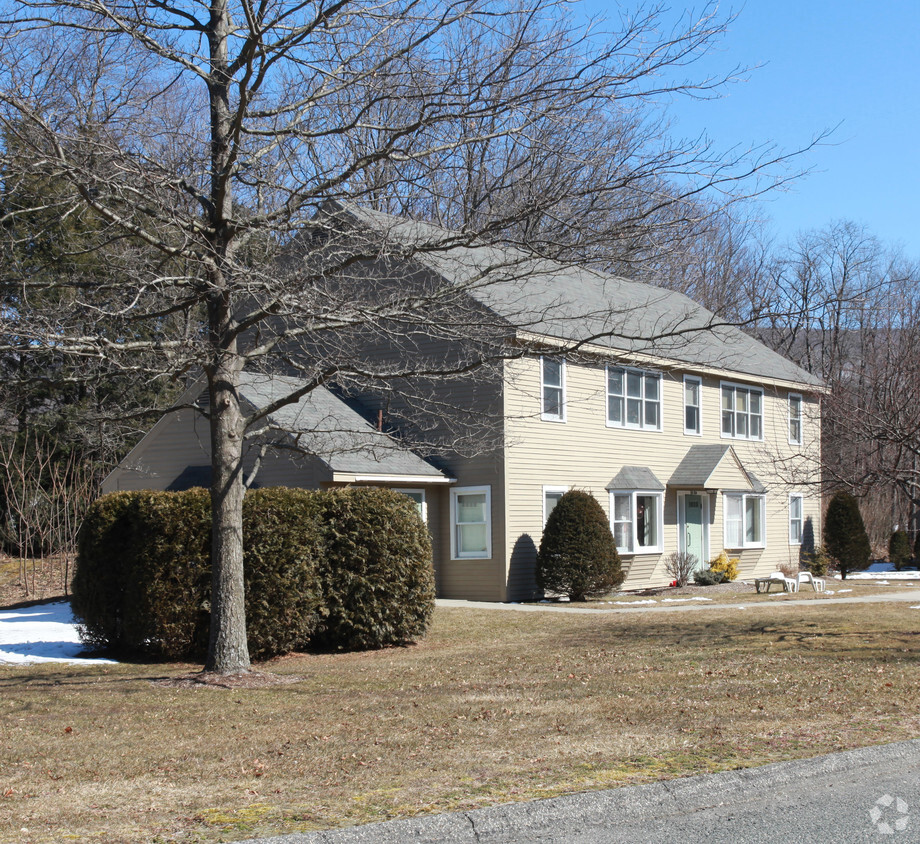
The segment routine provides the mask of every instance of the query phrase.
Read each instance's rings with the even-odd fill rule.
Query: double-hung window
[[[490,486],[478,487],[455,488],[451,490],[451,520],[452,526],[451,543],[452,559],[489,559],[491,555],[491,525]]]
[[[415,503],[418,512],[423,521],[427,523],[427,505],[425,491],[420,489],[409,489],[395,488],[395,491],[400,493],[406,496]]]
[[[803,408],[803,397],[799,394],[793,393],[789,393],[788,398],[788,423],[789,427],[788,436],[790,445],[801,445],[803,441],[802,414]]]
[[[543,486],[543,524],[545,525],[552,511],[563,495],[569,491],[570,487],[547,486]]]
[[[548,357],[541,357],[541,418],[546,421],[565,421],[565,360]]]
[[[695,376],[684,376],[684,433],[688,435],[701,435],[701,379]]]
[[[611,426],[661,431],[661,373],[617,367],[607,367],[607,424]]]
[[[610,492],[611,524],[618,552],[626,554],[660,553],[662,549],[662,494],[658,492],[632,491],[620,492]]]
[[[729,494],[724,494],[724,547],[728,549],[761,548],[765,546],[764,522],[765,499],[763,495],[749,494]]]
[[[789,495],[789,544],[794,545],[801,545],[803,532],[803,495],[794,493]]]
[[[759,388],[723,383],[721,386],[722,436],[736,439],[763,440],[763,391]]]

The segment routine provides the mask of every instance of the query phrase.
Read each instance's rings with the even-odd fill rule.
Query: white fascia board
[[[442,476],[414,475],[372,474],[360,474],[333,472],[332,482],[343,483],[391,483],[429,485],[436,484],[443,485],[456,483],[456,479]]]

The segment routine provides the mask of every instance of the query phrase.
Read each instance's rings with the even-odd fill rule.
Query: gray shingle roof
[[[624,466],[605,488],[609,491],[614,490],[664,490],[665,486],[654,474],[649,468],[640,466]]]
[[[284,406],[271,415],[272,423],[283,430],[299,436],[299,447],[321,459],[334,472],[362,475],[392,475],[428,477],[442,480],[446,477],[427,461],[404,447],[386,433],[379,432],[359,414],[325,388],[319,386],[296,403]],[[245,372],[240,375],[239,393],[253,407],[261,409],[302,386],[302,382],[292,377]]]
[[[822,381],[737,328],[720,322],[713,314],[681,293],[571,265],[531,256],[515,248],[461,245],[448,245],[451,233],[430,224],[398,218],[350,205],[345,210],[360,223],[383,233],[387,239],[417,247],[416,259],[452,283],[467,285],[472,296],[519,329],[568,341],[588,341],[627,354],[650,354],[685,364],[723,369],[756,378],[779,379],[820,388]]]
[[[691,447],[668,481],[668,486],[694,488],[707,486],[707,481],[728,453],[734,451],[730,444],[698,444]],[[738,464],[750,480],[752,491],[762,493],[767,490],[755,475],[743,467],[739,459]]]

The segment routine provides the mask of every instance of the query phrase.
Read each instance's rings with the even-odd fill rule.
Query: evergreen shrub
[[[911,562],[911,549],[909,539],[906,531],[898,530],[892,533],[889,541],[888,550],[889,561],[893,564],[896,570],[900,571]]]
[[[836,562],[844,580],[850,571],[864,570],[868,565],[871,553],[871,548],[856,499],[851,494],[844,492],[837,492],[829,503],[825,519],[824,530],[825,547],[830,555]]]
[[[582,601],[591,597],[600,597],[619,587],[624,579],[614,539],[610,530],[607,517],[598,501],[588,492],[573,490],[564,494],[553,509],[545,526],[537,558],[536,579],[540,589],[566,595],[573,601]]]
[[[709,566],[711,571],[721,574],[724,581],[733,581],[738,577],[739,571],[738,566],[740,559],[736,557],[729,557],[724,550],[710,561]]]
[[[434,586],[431,545],[429,535],[413,501],[401,493],[381,488],[346,488],[310,492],[320,535],[321,552],[319,569],[322,597],[321,622],[313,642],[327,647],[345,649],[368,649],[407,643],[423,635],[429,625],[434,605]]]

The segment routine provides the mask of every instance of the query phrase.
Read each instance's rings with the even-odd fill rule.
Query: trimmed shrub
[[[321,532],[316,520],[312,497],[316,494],[306,490],[286,488],[266,488],[247,492],[244,502],[244,573],[248,647],[252,658],[263,659],[305,648],[318,625],[322,596],[318,567],[322,553]]]
[[[73,609],[81,624],[81,636],[87,644],[121,652],[173,659],[198,658],[206,652],[210,619],[211,566],[210,561],[210,495],[205,489],[193,489],[181,492],[142,492],[118,493],[98,499],[83,522],[74,581]],[[250,492],[244,502],[244,569],[248,642],[252,657],[262,659],[305,646],[318,621],[320,593],[316,569],[320,541],[307,491],[273,489]]]
[[[124,590],[129,582],[128,573],[133,567],[128,557],[134,547],[132,536],[133,520],[131,515],[138,492],[117,492],[96,500],[85,516],[78,537],[78,558],[73,577],[71,603],[75,616],[81,620],[81,640],[89,646],[99,648],[114,647],[122,641],[124,612]]]
[[[825,546],[831,557],[835,560],[843,578],[850,572],[865,569],[868,565],[871,553],[871,548],[856,499],[847,492],[838,492],[832,498],[827,510],[824,527]]]
[[[889,560],[894,566],[897,571],[899,571],[911,562],[911,549],[909,539],[907,533],[901,529],[893,532],[890,538],[888,548],[888,556]]]
[[[604,511],[593,495],[583,491],[573,490],[564,494],[553,509],[546,523],[537,557],[536,578],[539,588],[568,596],[573,602],[607,594],[620,586],[624,578],[614,540]]]
[[[729,557],[724,550],[721,553],[710,561],[709,566],[710,570],[722,575],[723,581],[733,581],[737,578],[739,573],[738,566],[740,559],[736,557]]]
[[[427,630],[434,607],[434,586],[431,545],[428,531],[412,501],[402,493],[380,488],[344,488],[309,493],[321,536],[321,560],[319,572],[323,598],[322,619],[314,642],[329,647],[348,649],[376,648],[407,643],[422,635]]]

